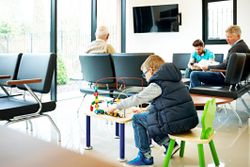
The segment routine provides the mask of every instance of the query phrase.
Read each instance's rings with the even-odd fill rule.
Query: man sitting
[[[226,70],[228,61],[232,53],[250,53],[249,47],[247,45],[241,38],[241,31],[240,27],[236,25],[233,25],[226,29],[226,40],[229,45],[231,45],[231,47],[228,52],[226,60],[222,63],[218,65],[209,65],[211,66],[206,65],[202,65],[198,66],[204,71],[195,71],[191,72],[190,79],[190,88],[200,86],[203,84],[214,85],[223,85],[224,83],[224,79],[225,79],[223,74],[219,72],[203,72],[206,70],[215,69],[221,69]]]
[[[111,45],[107,43],[109,36],[109,32],[107,27],[105,26],[99,26],[96,30],[95,34],[96,38],[96,40],[92,41],[86,49],[85,47],[85,53],[93,53],[98,54],[107,53],[111,54],[115,53],[115,49]]]
[[[214,62],[214,53],[209,50],[205,48],[205,45],[203,41],[199,39],[198,39],[193,42],[194,49],[195,47],[195,52],[192,54],[188,64],[188,68],[186,69],[185,76],[187,78],[189,78],[191,72],[196,70],[200,71],[201,70],[199,66],[202,65],[207,65],[213,62]]]

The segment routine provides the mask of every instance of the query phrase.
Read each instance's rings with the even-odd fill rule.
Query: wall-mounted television
[[[147,6],[141,6],[133,7],[133,11],[134,31],[136,33],[159,32],[179,32],[180,18],[179,12],[178,9],[178,4],[172,4],[170,5]]]

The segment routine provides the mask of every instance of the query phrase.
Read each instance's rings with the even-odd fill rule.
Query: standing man
[[[109,37],[109,32],[106,26],[99,26],[96,30],[95,34],[96,38],[96,40],[92,41],[89,46],[85,49],[85,53],[91,53],[98,54],[107,53],[111,54],[115,53],[115,49],[111,46],[113,45],[108,44],[107,41]]]
[[[202,66],[201,64],[200,68],[203,70],[218,69],[222,69],[226,70],[227,65],[229,58],[230,57],[232,53],[250,53],[249,47],[247,45],[241,38],[241,30],[239,26],[237,25],[232,25],[226,29],[226,40],[229,45],[231,45],[231,47],[228,52],[226,60],[224,60],[224,62],[218,65],[207,66],[207,65]],[[190,88],[194,87],[201,86],[202,83],[212,85],[223,85],[224,83],[224,76],[219,72],[209,72],[197,71],[193,71],[190,76]]]

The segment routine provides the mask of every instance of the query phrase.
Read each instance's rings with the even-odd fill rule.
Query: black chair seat
[[[10,93],[7,89],[6,91],[6,87],[15,87],[15,85],[9,86],[5,84],[6,81],[11,79],[15,80],[17,78],[18,70],[22,54],[22,53],[17,54],[13,53],[1,53],[0,56],[0,75],[8,75],[11,77],[7,79],[0,79],[0,90],[2,89],[4,93],[0,93],[0,98],[2,97],[15,96],[12,94],[11,96]]]
[[[36,112],[39,108],[39,107],[38,103],[29,101],[16,99],[12,98],[1,98],[0,101],[1,105],[0,106],[0,119],[3,120],[9,120],[15,117],[16,116],[24,115],[28,114],[32,114]],[[47,102],[43,102],[42,105],[42,109],[40,113],[42,113],[52,111],[56,108],[56,104],[55,101],[51,101]]]
[[[237,89],[234,89],[230,90],[230,86],[202,86],[200,87],[195,87],[191,89],[190,88],[190,93],[199,94],[215,96],[226,97],[232,98],[236,99],[240,97],[248,91],[247,87],[245,86],[238,86]]]

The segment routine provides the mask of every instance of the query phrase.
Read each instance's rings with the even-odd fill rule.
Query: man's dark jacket
[[[149,110],[149,114],[147,118],[149,136],[154,139],[159,138],[167,137],[167,134],[176,134],[185,132],[195,127],[198,123],[198,117],[191,97],[188,90],[181,80],[181,74],[179,70],[175,66],[173,63],[167,63],[162,65],[158,71],[151,77],[149,83],[155,83],[159,85],[162,90],[162,94],[158,97],[153,100],[150,106]]]
[[[243,40],[241,40],[239,41],[229,49],[226,60],[222,61],[224,62],[218,65],[214,65],[208,66],[208,69],[226,69],[229,58],[230,57],[232,53],[250,53],[250,50],[247,45]]]

